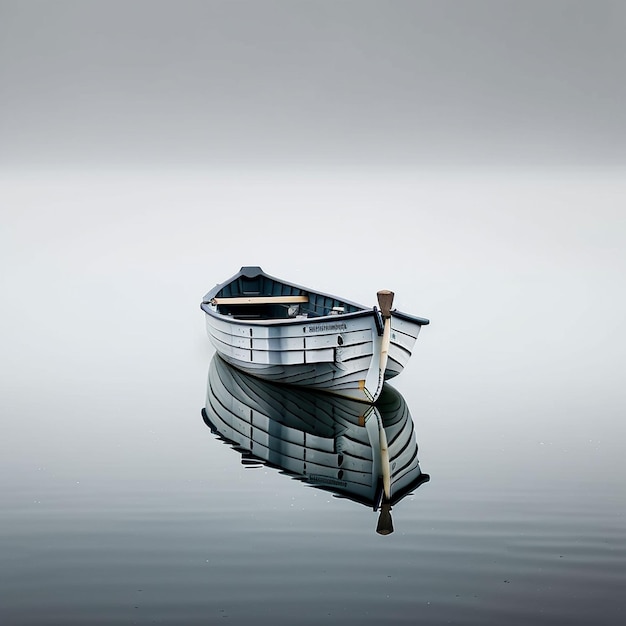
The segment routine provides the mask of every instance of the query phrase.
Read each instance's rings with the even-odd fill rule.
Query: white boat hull
[[[247,373],[274,382],[314,388],[360,401],[373,402],[378,398],[384,381],[399,374],[407,363],[420,330],[420,325],[392,315],[389,355],[383,377],[379,371],[380,337],[374,312],[364,314],[311,319],[271,325],[224,319],[206,314],[207,335],[217,352],[229,363]]]
[[[277,279],[266,274],[258,267],[242,267],[240,272],[224,283],[218,285],[205,295],[201,307],[205,313],[208,336],[216,350],[224,360],[246,373],[274,382],[307,387],[374,404],[381,393],[384,381],[398,375],[407,363],[422,325],[429,324],[427,319],[415,317],[392,309],[393,292],[383,291],[378,293],[381,311]]]

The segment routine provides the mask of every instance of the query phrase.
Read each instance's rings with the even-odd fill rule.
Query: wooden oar
[[[395,293],[388,290],[382,290],[377,293],[379,305],[384,322],[383,336],[381,341],[380,360],[379,368],[381,377],[384,379],[384,373],[386,368],[388,356],[388,352],[390,340],[391,322],[391,309]]]

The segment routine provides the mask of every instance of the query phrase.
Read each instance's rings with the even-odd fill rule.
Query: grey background
[[[439,412],[441,394],[450,410],[473,404],[488,387],[503,403],[522,396],[530,414],[540,404],[606,410],[607,425],[624,429],[611,415],[625,407],[620,368],[625,354],[623,277],[626,273],[625,83],[625,10],[622,2],[1,2],[0,121],[1,282],[6,402],[20,407],[31,384],[50,384],[67,401],[55,376],[92,380],[87,364],[104,368],[99,378],[117,377],[134,362],[129,380],[152,371],[166,383],[172,366],[163,345],[175,346],[179,367],[202,387],[210,351],[198,304],[204,292],[245,265],[261,265],[268,273],[368,304],[380,288],[394,289],[398,308],[433,320],[419,340],[414,373]]]
[[[164,375],[160,345],[188,331],[187,345],[201,361],[199,380],[204,378],[209,349],[198,304],[204,292],[245,265],[260,265],[269,273],[369,304],[380,287],[397,291],[397,307],[434,321],[420,339],[425,393],[462,405],[505,371],[510,373],[497,391],[503,400],[520,394],[558,403],[582,402],[622,408],[621,370],[624,348],[625,205],[625,8],[621,2],[233,2],[1,2],[0,107],[2,308],[7,396],[23,402],[23,386],[9,382],[16,376],[28,388],[35,372],[47,372],[46,356],[80,377],[88,374],[81,361],[117,370],[131,362]]]
[[[0,8],[0,163],[3,168],[100,167],[293,167],[365,166],[400,168],[414,167],[572,164],[590,166],[624,165],[626,100],[626,8],[621,1],[397,1],[188,1],[1,1]]]
[[[626,6],[623,2],[495,1],[8,2],[0,0],[0,489],[3,504],[0,528],[0,622],[16,624],[154,623],[202,624],[229,616],[231,623],[380,623],[397,618],[459,624],[617,623],[624,612],[624,482],[626,315],[626,151]],[[377,289],[393,289],[397,308],[430,319],[405,370],[392,384],[404,395],[415,423],[421,468],[433,478],[393,510],[396,533],[377,536],[373,511],[304,487],[271,470],[246,470],[232,450],[215,440],[201,419],[211,352],[199,303],[207,291],[244,265],[259,265],[275,276],[373,306]]]

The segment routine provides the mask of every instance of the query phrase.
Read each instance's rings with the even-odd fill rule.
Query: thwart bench
[[[228,297],[215,297],[209,302],[214,305],[218,305],[223,304],[227,305],[260,304],[283,304],[304,303],[308,302],[308,296],[304,295],[293,295],[289,296],[250,296]]]

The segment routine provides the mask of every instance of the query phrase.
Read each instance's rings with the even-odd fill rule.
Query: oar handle
[[[377,292],[378,301],[382,316],[385,320],[391,316],[391,308],[393,304],[394,292],[387,290],[381,290]]]

